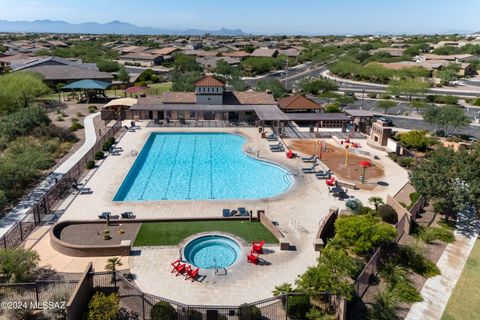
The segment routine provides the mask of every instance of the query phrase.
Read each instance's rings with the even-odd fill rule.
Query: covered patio
[[[61,88],[62,92],[65,91],[70,91],[70,93],[67,97],[67,101],[73,100],[77,100],[86,103],[90,103],[99,100],[103,101],[107,98],[106,91],[112,84],[111,83],[95,80],[87,79],[74,82]],[[81,92],[77,96],[77,91]]]

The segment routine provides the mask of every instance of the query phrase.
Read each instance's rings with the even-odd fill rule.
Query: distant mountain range
[[[179,30],[137,26],[126,22],[114,21],[102,24],[103,23],[90,22],[74,24],[63,21],[42,20],[28,21],[14,21],[0,20],[0,32],[26,32],[49,33],[67,33],[90,34],[121,34],[144,35],[202,35],[206,34],[224,36],[238,36],[247,35],[242,30],[238,29],[233,30],[224,28],[217,30],[209,30],[193,29]]]

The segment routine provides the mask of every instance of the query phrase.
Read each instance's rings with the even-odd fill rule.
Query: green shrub
[[[306,315],[309,311],[311,307],[310,300],[308,296],[304,295],[293,295],[295,296],[290,296],[288,299],[287,310],[287,314],[290,319],[305,319]]]
[[[340,216],[335,223],[335,229],[336,233],[335,237],[335,241],[356,253],[361,254],[369,253],[375,248],[383,244],[394,240],[396,236],[396,231],[394,227],[381,221],[380,218],[368,215],[353,215],[349,216]]]
[[[400,157],[398,160],[398,162],[401,167],[410,168],[412,165],[414,161],[414,159],[410,157]]]
[[[382,204],[384,205],[379,205],[377,211],[382,220],[387,223],[392,224],[396,224],[398,221],[398,217],[396,211],[391,206],[387,204]]]
[[[108,143],[108,141],[105,141],[102,145],[102,151],[106,152],[110,149],[111,145],[112,144]]]
[[[196,310],[190,309],[189,310],[187,314],[188,316],[188,320],[202,320],[203,318],[202,313]]]
[[[406,303],[411,303],[424,301],[421,295],[418,291],[409,281],[405,280],[404,281],[400,281],[395,284],[392,288],[394,294],[398,297],[399,301]]]
[[[107,142],[111,145],[113,145],[116,141],[114,137],[111,137],[107,139]]]
[[[0,250],[0,272],[4,281],[19,282],[25,282],[31,279],[33,270],[37,267],[39,261],[39,257],[36,251],[19,248],[11,249]]]
[[[104,158],[104,152],[102,151],[97,151],[95,154],[94,158],[96,159],[94,160],[100,160]]]
[[[420,194],[416,192],[412,192],[412,194],[411,192],[409,196],[410,200],[410,203],[409,208],[411,208],[420,198]]]
[[[72,121],[72,123],[70,127],[69,128],[70,131],[73,132],[78,131],[76,130],[82,129],[85,127],[77,121]]]
[[[80,118],[85,116],[80,112],[78,112],[77,111],[76,116]]]
[[[239,306],[238,313],[238,319],[241,320],[261,320],[262,318],[260,309],[254,305],[250,306],[246,304],[243,304]]]
[[[94,168],[95,166],[95,161],[93,160],[89,160],[86,165],[86,168],[90,170]]]
[[[478,98],[474,100],[472,104],[475,106],[480,106],[480,98]]]
[[[37,318],[34,315],[34,310],[29,307],[31,305],[35,302],[33,299],[27,298],[20,295],[14,294],[3,300],[5,301],[29,306],[25,308],[21,307],[11,308],[6,309],[6,314],[8,320],[33,320]]]
[[[167,302],[163,301],[160,301],[153,306],[151,310],[151,314],[150,316],[152,320],[175,320],[176,318],[176,313],[177,315],[175,308]]]
[[[337,319],[335,315],[328,314],[327,312],[316,307],[312,307],[308,312],[306,315],[306,319],[309,320],[335,320]]]
[[[350,200],[346,201],[346,207],[350,209],[355,213],[359,213],[363,206],[362,202],[358,199],[348,199]]]
[[[458,102],[459,98],[457,96],[453,96],[449,95],[450,96],[436,96],[434,97],[434,101],[435,103],[444,104],[454,105],[458,104]]]
[[[117,320],[119,312],[119,298],[117,294],[113,294],[107,295],[101,292],[96,292],[90,301],[88,307],[88,320],[96,320],[100,319],[105,320]]]
[[[452,230],[445,229],[445,228],[424,227],[420,229],[419,236],[421,240],[428,244],[430,244],[434,241],[438,240],[442,241],[446,243],[451,243],[455,241],[455,238]]]
[[[65,120],[64,119],[62,116],[61,116],[57,116],[56,120],[60,122]]]
[[[399,258],[402,264],[410,268],[415,272],[425,277],[429,278],[440,274],[440,270],[438,268],[433,262],[428,259],[414,246],[408,245],[409,246],[404,246],[399,249]]]
[[[94,113],[98,110],[96,106],[92,105],[88,107],[89,114],[90,113]]]

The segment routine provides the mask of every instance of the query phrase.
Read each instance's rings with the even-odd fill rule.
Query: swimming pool
[[[118,191],[113,200],[118,201],[183,200],[236,199],[257,199],[273,197],[286,191],[293,183],[292,178],[284,168],[259,160],[250,157],[243,152],[244,137],[226,133],[152,133]]]
[[[202,269],[216,269],[227,268],[237,261],[241,254],[241,249],[237,242],[225,236],[210,235],[208,236],[203,236],[190,241],[185,247],[183,253],[184,259],[193,265]]]

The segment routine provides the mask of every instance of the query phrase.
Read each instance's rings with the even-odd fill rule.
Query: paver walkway
[[[447,304],[453,290],[462,272],[464,266],[476,241],[480,231],[480,222],[476,217],[474,212],[458,214],[457,229],[455,232],[455,242],[447,246],[443,254],[437,264],[442,273],[441,275],[428,279],[425,283],[421,291],[424,301],[413,305],[405,319],[410,320],[415,320],[420,319],[424,320],[435,319],[440,319]]]
[[[97,137],[94,125],[94,118],[101,113],[96,113],[88,116],[84,119],[85,135],[85,142],[74,154],[65,161],[53,172],[41,182],[31,192],[25,199],[19,202],[17,206],[16,206],[0,220],[0,236],[2,236],[8,232],[13,225],[24,218],[26,213],[55,185],[56,181],[62,177],[67,172],[94,146]]]

